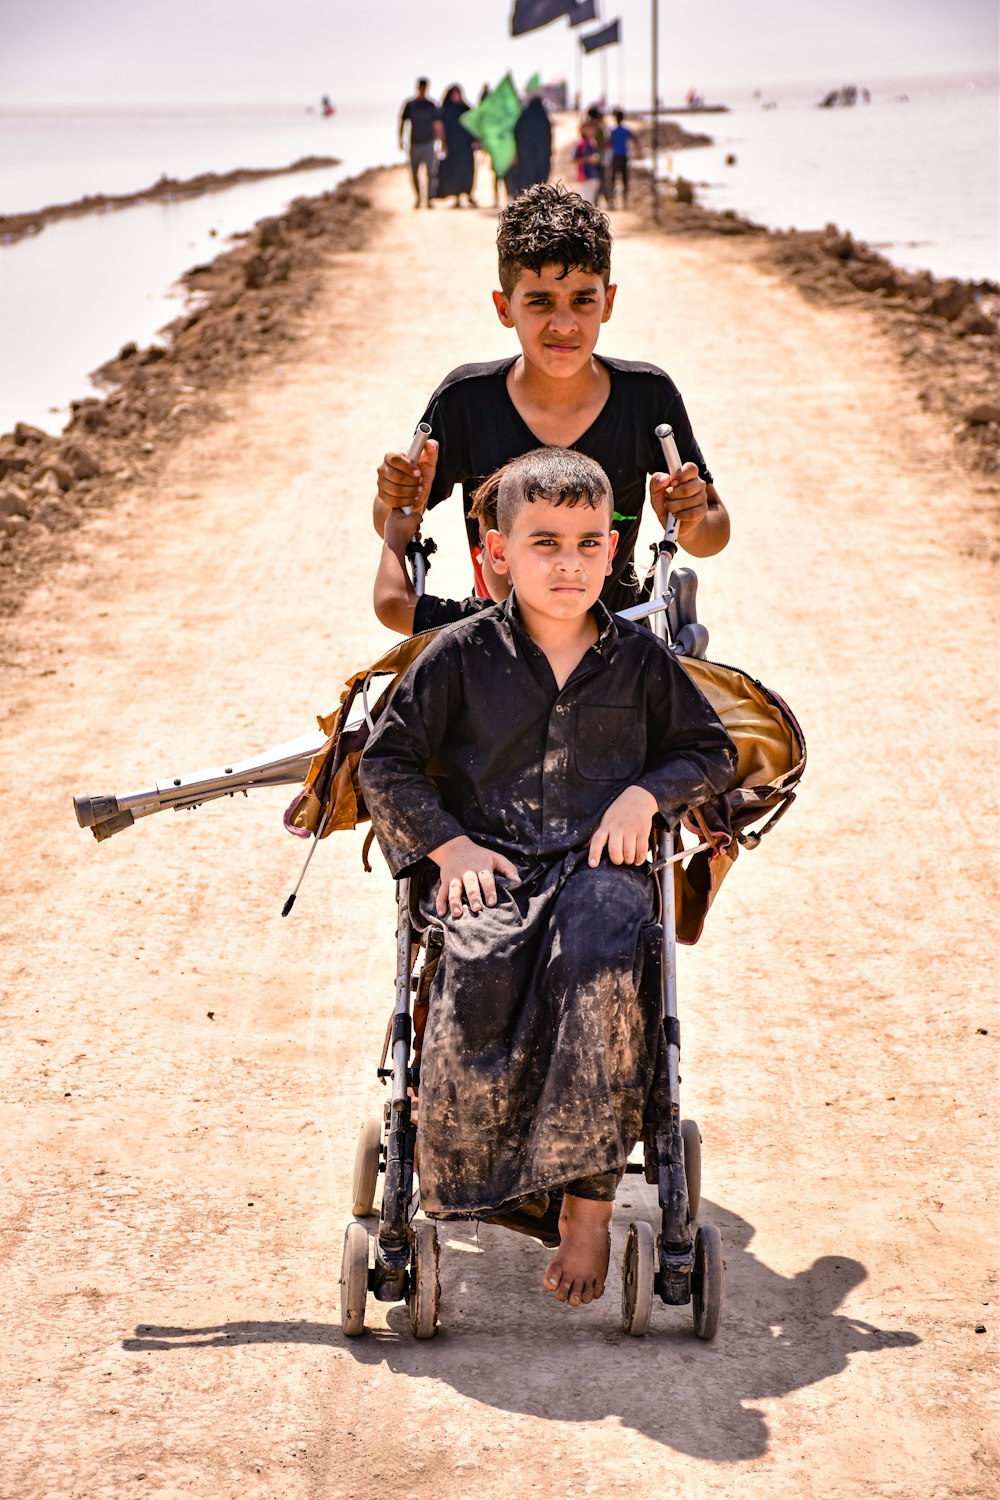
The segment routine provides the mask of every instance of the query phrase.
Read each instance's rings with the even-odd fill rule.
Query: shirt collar
[[[598,639],[590,649],[598,652],[603,658],[608,659],[619,637],[620,633],[614,617],[599,598],[590,609],[590,614],[594,619],[598,629]],[[537,653],[538,649],[525,626],[516,599],[516,594],[511,592],[501,607],[502,612],[514,632],[521,635]]]

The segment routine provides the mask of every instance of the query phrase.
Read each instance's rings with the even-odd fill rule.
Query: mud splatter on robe
[[[641,985],[644,928],[654,917],[654,884],[640,868],[586,864],[589,839],[607,807],[630,784],[647,788],[665,816],[705,800],[729,786],[735,763],[731,743],[713,711],[667,649],[646,631],[594,607],[600,636],[560,690],[545,657],[522,627],[514,599],[443,630],[404,677],[363,755],[360,778],[379,843],[394,875],[419,877],[423,918],[440,926],[446,941],[432,991],[423,1055],[420,1097],[421,1195],[424,1210],[441,1215],[483,1213],[594,1174],[621,1170],[639,1131],[658,1056],[660,1025],[655,987]],[[463,833],[510,858],[519,869],[518,881],[500,880],[498,907],[455,919],[435,916],[436,867],[426,860],[430,850]]]

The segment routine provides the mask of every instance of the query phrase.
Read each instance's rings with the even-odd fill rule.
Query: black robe
[[[444,948],[432,986],[422,1057],[420,1092],[421,1203],[431,1216],[481,1215],[599,1174],[620,1172],[639,1134],[661,1048],[656,986],[643,986],[644,932],[654,917],[655,890],[648,873],[633,866],[587,865],[588,842],[605,809],[629,784],[645,786],[668,816],[726,789],[735,765],[731,743],[710,706],[664,645],[638,626],[615,620],[598,604],[600,635],[560,691],[545,657],[522,627],[514,599],[443,629],[401,681],[361,760],[361,784],[379,842],[394,875],[418,877],[421,920],[443,932]],[[519,880],[498,879],[498,906],[443,919],[434,912],[437,867],[425,858],[431,849],[462,833],[508,856],[519,869]]]
[[[459,122],[461,116],[471,107],[463,100],[443,103],[440,108],[440,117],[444,127],[446,154],[439,162],[437,187],[435,196],[441,198],[472,194],[475,168],[473,138]]]

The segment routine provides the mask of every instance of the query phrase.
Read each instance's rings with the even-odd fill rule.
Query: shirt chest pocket
[[[575,709],[574,736],[574,755],[576,771],[582,779],[594,781],[625,781],[641,772],[640,717],[635,707],[588,704],[578,704]]]

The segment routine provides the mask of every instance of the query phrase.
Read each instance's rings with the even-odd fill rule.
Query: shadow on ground
[[[791,1278],[773,1272],[747,1249],[754,1229],[739,1217],[705,1204],[703,1216],[720,1225],[726,1246],[727,1292],[720,1335],[709,1345],[694,1339],[689,1308],[666,1308],[656,1301],[650,1333],[640,1341],[623,1334],[618,1315],[619,1277],[613,1272],[605,1299],[589,1308],[571,1311],[543,1293],[539,1283],[546,1256],[540,1246],[497,1229],[441,1225],[442,1330],[432,1343],[418,1343],[410,1337],[406,1308],[390,1307],[385,1328],[368,1329],[359,1339],[345,1340],[337,1321],[234,1321],[215,1327],[187,1328],[140,1324],[122,1347],[143,1352],[293,1343],[346,1346],[358,1364],[445,1383],[479,1403],[543,1419],[590,1422],[610,1417],[681,1453],[726,1463],[763,1456],[769,1446],[766,1420],[754,1404],[827,1380],[846,1369],[848,1357],[919,1345],[913,1332],[881,1329],[836,1311],[847,1294],[867,1277],[863,1264],[851,1258],[824,1256]],[[615,1255],[619,1258],[628,1213],[616,1212]]]

